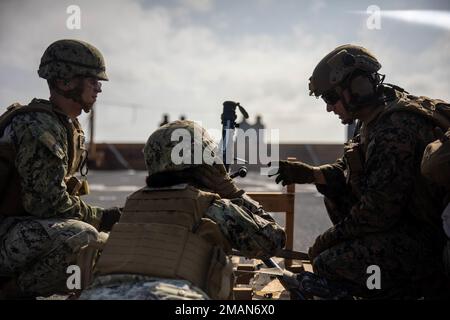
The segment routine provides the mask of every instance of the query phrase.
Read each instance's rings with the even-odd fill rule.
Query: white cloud
[[[450,35],[447,34],[435,39],[431,44],[422,48],[422,51],[414,51],[410,52],[406,51],[401,47],[389,42],[383,38],[374,36],[373,31],[368,30],[364,30],[359,35],[361,42],[376,55],[382,65],[380,72],[386,74],[386,82],[396,84],[415,95],[423,95],[450,101],[450,93],[448,89],[450,86],[450,77],[448,73],[450,65]]]
[[[327,7],[325,1],[321,0],[315,0],[317,1],[313,1],[311,5],[309,10],[314,14],[316,14],[320,13],[323,9]]]
[[[0,69],[5,72],[0,73],[0,104],[5,106],[14,101],[27,102],[34,96],[47,97],[46,83],[38,78],[36,72],[41,54],[52,41],[62,38],[79,38],[92,43],[104,53],[111,81],[105,83],[97,105],[96,136],[98,141],[145,141],[161,120],[163,113],[169,113],[172,120],[183,114],[194,120],[200,121],[208,128],[219,128],[222,102],[226,100],[238,100],[247,108],[252,122],[257,114],[261,114],[268,129],[279,129],[282,141],[343,142],[345,130],[334,115],[326,114],[324,103],[308,96],[308,79],[316,63],[329,51],[341,43],[335,36],[322,33],[311,34],[306,27],[307,21],[296,21],[287,33],[280,34],[236,34],[225,36],[207,24],[194,21],[186,9],[186,5],[207,7],[209,14],[226,18],[221,12],[216,12],[214,2],[206,1],[195,4],[184,2],[170,8],[161,4],[147,7],[136,1],[111,0],[107,2],[78,1],[82,11],[82,30],[70,31],[65,28],[66,8],[72,1],[60,1],[57,5],[52,1],[46,0],[38,2],[10,2],[1,5],[0,22]],[[438,44],[418,54],[389,49],[389,44],[376,44],[369,36],[362,34],[359,42],[375,48],[389,74],[396,74],[414,89],[420,85],[420,77],[424,73],[414,71],[422,65],[429,67],[430,75],[426,75],[428,81],[437,80],[424,84],[433,94],[446,89],[445,69],[432,63],[442,59],[448,68],[448,51],[438,53],[433,50],[443,48]],[[421,54],[429,62],[418,61],[408,69],[396,65]],[[270,6],[271,2],[263,1],[264,6]],[[396,70],[405,71],[401,76]]]
[[[202,12],[206,12],[211,10],[213,6],[213,0],[181,0],[181,2],[189,8],[193,9],[193,10]]]

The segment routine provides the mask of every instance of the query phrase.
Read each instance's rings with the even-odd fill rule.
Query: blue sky
[[[251,122],[260,113],[267,129],[279,129],[281,142],[344,142],[345,129],[334,115],[326,113],[322,102],[308,96],[307,81],[316,63],[327,53],[340,44],[353,43],[366,46],[380,59],[387,81],[403,86],[412,93],[450,100],[450,26],[450,1],[373,1],[227,0],[125,1],[121,0],[99,1],[44,1],[1,1],[0,9],[0,105],[5,107],[15,101],[26,103],[34,97],[48,98],[46,83],[38,77],[36,71],[42,53],[51,42],[63,38],[83,39],[95,45],[104,53],[111,82],[105,83],[97,104],[96,141],[144,142],[161,120],[163,113],[168,113],[173,121],[182,113],[211,129],[220,128],[221,103],[226,100],[240,101],[251,115]],[[72,3],[81,8],[81,30],[66,29],[67,8]],[[376,5],[382,10],[380,30],[369,30],[366,25],[368,16],[365,12],[369,5]],[[87,126],[87,118],[84,114],[80,120]]]

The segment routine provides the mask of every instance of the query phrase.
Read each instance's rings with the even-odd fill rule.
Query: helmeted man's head
[[[143,149],[145,162],[148,172],[148,178],[146,182],[158,180],[160,176],[169,181],[169,176],[175,176],[180,177],[182,172],[195,173],[201,175],[203,170],[209,170],[212,168],[220,175],[227,175],[225,168],[219,155],[220,154],[216,143],[205,129],[195,122],[188,120],[177,120],[160,127],[150,135]]]
[[[338,47],[325,56],[318,64],[315,68],[312,75],[309,80],[309,87],[310,95],[323,98],[327,105],[327,111],[333,111],[339,115],[343,123],[350,123],[354,120],[356,111],[366,106],[372,105],[377,103],[377,89],[382,80],[377,72],[381,69],[381,65],[372,53],[363,47],[347,44]]]
[[[105,62],[103,57],[99,50],[90,44],[80,40],[64,39],[52,43],[45,51],[41,59],[38,75],[48,81],[50,89],[63,96],[71,99],[80,104],[85,112],[89,112],[96,100],[97,95],[101,90],[101,85],[100,80],[108,81],[105,69]]]

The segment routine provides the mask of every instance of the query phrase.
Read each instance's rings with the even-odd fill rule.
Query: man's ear
[[[61,90],[66,91],[74,89],[76,85],[76,81],[73,79],[69,80],[65,79],[57,79],[56,82],[56,86]]]

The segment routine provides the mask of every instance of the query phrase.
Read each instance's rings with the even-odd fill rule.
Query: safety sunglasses
[[[91,77],[87,78],[87,81],[92,87],[101,89],[102,85],[102,83],[96,78]]]
[[[332,105],[336,104],[340,99],[340,95],[334,90],[330,90],[322,94],[322,98],[327,104]]]

